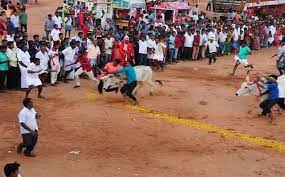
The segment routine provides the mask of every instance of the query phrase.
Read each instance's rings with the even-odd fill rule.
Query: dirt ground
[[[245,142],[237,138],[226,138],[211,132],[207,132],[176,125],[157,119],[153,116],[128,109],[119,94],[110,94],[98,95],[92,81],[84,80],[80,89],[73,90],[73,83],[63,84],[56,88],[44,88],[45,100],[36,99],[36,91],[31,92],[36,109],[42,114],[42,118],[39,122],[40,131],[38,144],[35,151],[38,156],[32,159],[16,154],[15,148],[20,140],[17,115],[22,107],[23,92],[10,92],[0,95],[0,140],[0,164],[1,170],[5,163],[16,161],[21,162],[21,173],[23,177],[106,177],[114,176],[127,177],[139,176],[147,177],[283,177],[285,173],[285,154],[272,148],[268,148]],[[240,67],[236,77],[229,76],[233,65],[233,56],[218,58],[218,62],[209,67],[206,61],[200,62],[185,62],[175,65],[168,65],[165,72],[156,72],[156,78],[163,80],[163,86],[156,86],[155,96],[151,96],[145,91],[139,93],[140,104],[153,110],[180,116],[186,119],[193,119],[220,127],[226,130],[234,130],[251,135],[285,142],[285,120],[284,111],[280,116],[276,113],[278,125],[271,125],[268,120],[256,118],[259,112],[258,101],[255,97],[236,97],[235,92],[244,80],[246,71]],[[42,25],[41,21],[48,12],[53,12],[59,1],[42,0],[40,6],[28,8],[31,34],[42,31]],[[249,57],[256,69],[253,73],[270,71],[277,73],[275,69],[275,59],[269,58],[276,52],[276,48],[262,49]],[[70,151],[81,151],[78,155],[69,154]]]

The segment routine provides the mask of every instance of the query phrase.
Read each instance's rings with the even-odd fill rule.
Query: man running
[[[105,75],[109,74],[113,74],[117,73],[117,72],[120,68],[121,66],[119,65],[121,61],[119,60],[121,59],[116,59],[112,62],[110,62],[106,64],[103,70],[106,74]],[[98,90],[101,95],[103,92],[103,88],[104,84],[103,80],[100,80],[100,82],[98,86]],[[118,87],[115,88],[105,89],[106,92],[110,92],[114,91],[118,92]]]
[[[239,47],[239,51],[238,53],[235,57],[236,62],[232,72],[231,75],[234,75],[236,71],[236,70],[241,63],[245,68],[251,67],[249,68],[253,69],[253,65],[249,64],[248,61],[248,55],[250,55],[252,53],[250,49],[246,44],[244,41],[241,44],[240,49]]]
[[[127,96],[133,101],[134,101],[135,105],[138,105],[138,102],[136,98],[132,93],[135,88],[136,88],[137,84],[135,69],[131,66],[130,62],[127,61],[124,68],[120,69],[119,69],[117,73],[124,73],[127,79],[127,83],[120,89],[121,93],[124,98]]]

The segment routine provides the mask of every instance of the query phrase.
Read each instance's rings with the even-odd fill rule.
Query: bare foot
[[[45,97],[41,95],[39,95],[38,98],[43,99],[45,99]]]

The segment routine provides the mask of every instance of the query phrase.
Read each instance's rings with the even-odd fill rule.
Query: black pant
[[[103,93],[103,89],[104,83],[101,79],[100,82],[98,86],[98,90],[101,95]],[[105,89],[106,92],[109,92],[118,91],[118,88],[108,88],[110,89]]]
[[[206,9],[206,11],[211,11],[211,8],[212,4],[210,3],[208,3]]]
[[[28,134],[22,134],[23,141],[22,148],[26,148],[24,152],[26,154],[30,154],[33,150],[37,142],[38,138],[38,134],[36,132],[36,135],[32,135],[31,133],[26,133]]]
[[[7,71],[1,71],[0,69],[0,90],[6,89],[5,88],[5,80],[7,75]]]
[[[212,62],[213,59],[215,63],[216,61],[216,54],[214,53],[209,53],[208,56],[209,60],[209,64],[213,63]]]
[[[271,113],[271,108],[280,101],[279,100],[279,99],[270,100],[268,99],[264,101],[259,105],[260,107],[261,109],[262,107],[263,112],[262,110],[262,115],[264,115],[264,116],[268,114],[269,113]]]
[[[134,81],[128,84],[126,84],[120,89],[122,90],[120,90],[122,94],[125,94],[134,101],[136,101],[136,97],[132,94],[133,91],[137,85],[137,81]]]
[[[184,47],[183,52],[183,59],[186,60],[191,60],[192,58],[193,48],[191,47]]]
[[[27,24],[21,24],[21,31],[23,32],[27,32]],[[23,29],[24,29],[24,30],[23,31]]]
[[[7,88],[10,89],[16,89],[20,87],[20,71],[18,67],[10,67],[7,74]]]
[[[278,103],[279,107],[284,110],[285,110],[285,107],[284,98],[279,98]]]

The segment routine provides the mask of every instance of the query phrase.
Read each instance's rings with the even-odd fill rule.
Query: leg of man
[[[212,63],[213,55],[212,53],[209,53],[209,57],[208,55],[209,59],[209,65]]]
[[[22,134],[23,142],[22,147],[25,148],[26,148],[24,152],[26,156],[27,155],[30,155],[32,151],[34,148],[33,142],[34,142],[33,140],[34,138],[32,134],[30,133],[26,133],[28,134]]]
[[[45,98],[41,95],[43,88],[43,87],[44,86],[40,85],[38,87],[37,85],[38,91],[38,98]]]
[[[75,87],[80,87],[80,80],[79,76],[84,72],[81,66],[75,73],[75,83],[76,83]]]
[[[58,74],[57,70],[57,66],[56,65],[52,65],[51,68],[52,72],[50,73],[51,81],[51,85],[54,85],[56,83],[57,79],[57,74]]]
[[[101,79],[98,86],[98,90],[100,94],[103,94],[103,89],[104,83]]]
[[[207,48],[206,46],[202,46],[202,59],[205,59],[206,58],[206,54]]]
[[[281,109],[285,110],[285,107],[284,98],[279,98],[278,104]]]
[[[241,63],[238,61],[237,60],[233,69],[233,73],[232,71],[231,75],[234,75],[236,71],[236,70]]]
[[[5,89],[5,80],[7,73],[6,71],[0,71],[0,91]]]
[[[143,65],[143,56],[144,58],[143,54],[139,53],[138,56],[139,54],[138,59],[138,60],[136,64],[139,65]]]
[[[126,90],[126,95],[130,98],[135,102],[137,101],[136,97],[132,94],[134,89],[135,89],[137,85],[137,81],[133,81],[132,83],[128,84],[127,91]]]
[[[91,71],[88,72],[85,72],[91,80],[95,81],[97,85],[99,82],[94,76],[94,73]]]

